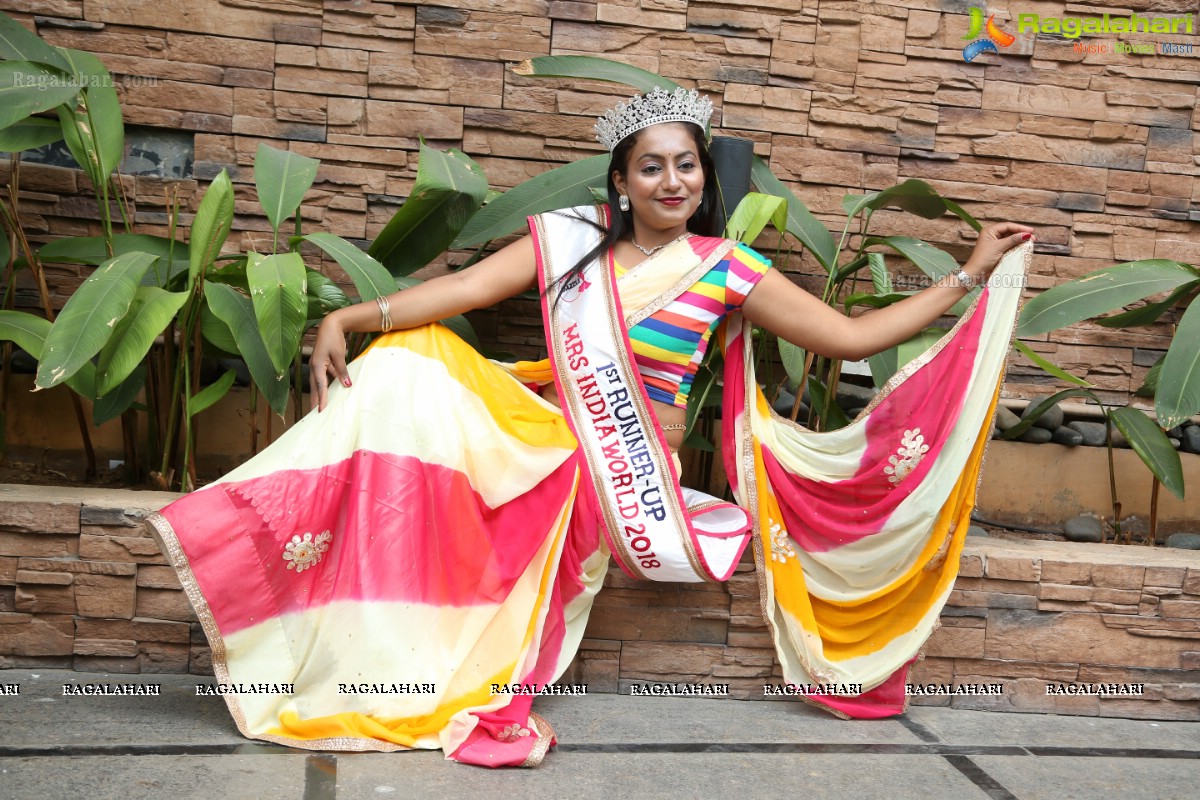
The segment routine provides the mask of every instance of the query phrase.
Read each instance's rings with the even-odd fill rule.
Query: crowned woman
[[[1008,222],[986,227],[961,271],[892,306],[853,318],[841,315],[791,282],[751,248],[719,237],[722,216],[704,133],[713,105],[696,91],[655,89],[609,111],[596,125],[599,141],[612,152],[607,205],[550,212],[530,218],[530,233],[470,268],[327,316],[318,329],[310,370],[313,411],[265,451],[219,481],[174,502],[152,520],[211,643],[214,670],[239,729],[246,736],[303,748],[342,750],[443,749],[450,759],[490,766],[536,766],[554,740],[551,726],[531,711],[532,691],[553,683],[571,663],[611,555],[631,577],[668,581],[723,581],[752,540],[763,606],[786,682],[808,689],[809,699],[842,716],[879,717],[904,711],[904,682],[952,587],[1011,335],[1028,246],[1002,260],[1004,253],[1032,239],[1032,229]],[[755,383],[749,326],[758,324],[806,351],[857,360],[903,342],[933,322],[980,282],[989,283],[947,336],[895,376],[850,427],[818,434],[774,415]],[[709,346],[725,352],[723,454],[738,506],[680,487],[677,457],[693,378]],[[488,361],[434,321],[495,303],[535,287],[541,294],[549,359],[510,365]],[[383,331],[365,354],[346,364],[346,333]]]

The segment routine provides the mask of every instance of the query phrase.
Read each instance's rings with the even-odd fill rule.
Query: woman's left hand
[[[986,227],[980,231],[974,250],[964,266],[965,271],[979,282],[985,281],[998,264],[1002,256],[1011,249],[1027,241],[1035,241],[1033,228],[1012,222],[1003,222]]]

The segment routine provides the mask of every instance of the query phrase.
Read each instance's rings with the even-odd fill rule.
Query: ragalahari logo
[[[989,16],[985,26],[983,22],[984,18],[984,9],[973,7],[969,9],[970,26],[967,35],[962,38],[966,40],[972,40],[963,50],[964,61],[969,62],[982,53],[987,51],[999,53],[997,46],[1002,47],[1008,47],[1015,41],[1015,37],[996,26],[994,15]],[[980,33],[987,33],[984,37],[980,39]]]

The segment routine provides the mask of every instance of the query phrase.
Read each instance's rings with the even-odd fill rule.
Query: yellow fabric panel
[[[522,442],[548,447],[575,449],[577,442],[560,412],[533,401],[527,389],[518,381],[497,380],[497,367],[479,356],[473,348],[439,323],[387,334],[374,341],[372,348],[401,347],[438,359],[450,376],[474,394],[486,405],[498,428]]]
[[[439,704],[433,713],[423,716],[379,721],[357,712],[349,712],[303,720],[294,712],[288,711],[280,715],[280,724],[265,734],[301,740],[312,740],[328,738],[346,738],[377,739],[416,748],[421,737],[430,737],[428,747],[436,746],[437,734],[449,724],[450,718],[464,709],[485,707],[496,703],[499,698],[491,693],[491,684],[506,684],[516,667],[513,663],[494,674],[483,686]]]
[[[921,556],[907,574],[885,590],[853,604],[838,604],[819,599],[812,599],[813,610],[818,619],[827,657],[835,661],[867,655],[878,650],[896,637],[912,632],[927,615],[934,601],[942,596],[957,574],[957,563],[970,523],[970,511],[984,452],[990,433],[988,426],[984,426],[977,438],[969,460],[942,510]],[[942,561],[933,569],[928,568],[949,536],[949,541]],[[996,404],[999,392],[998,386],[987,419]]]

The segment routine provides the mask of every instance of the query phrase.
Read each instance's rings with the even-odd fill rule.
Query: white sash
[[[614,279],[604,254],[567,283],[558,280],[600,241],[600,232],[581,217],[599,222],[601,209],[589,206],[532,217],[548,343],[562,409],[580,444],[603,519],[605,534],[614,557],[628,575],[646,580],[684,582],[721,581],[729,579],[751,535],[751,522],[744,509],[694,490],[681,488],[670,453],[635,364]]]

